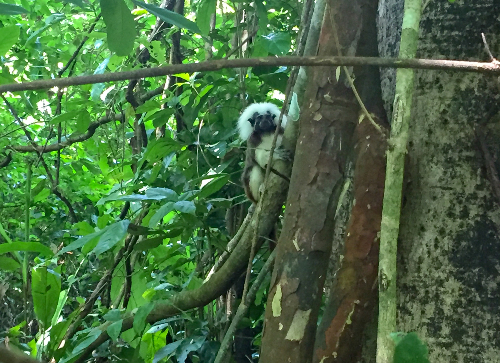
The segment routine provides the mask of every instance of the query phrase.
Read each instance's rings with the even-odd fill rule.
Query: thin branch
[[[276,248],[271,254],[267,260],[249,291],[245,299],[242,299],[234,317],[223,339],[216,358],[214,362],[217,363],[224,362],[227,355],[231,347],[232,338],[240,322],[246,315],[250,306],[255,299],[256,295],[266,276],[271,271],[274,264],[276,253]]]
[[[58,76],[59,77],[63,76],[62,75],[69,67],[75,59],[79,53],[83,46],[89,38],[88,34],[91,34],[101,17],[101,14],[99,14],[94,21],[94,23],[92,24],[87,32],[87,34],[82,40],[77,48],[64,67],[57,72]]]
[[[18,152],[34,152],[41,153],[52,152],[60,150],[74,143],[84,141],[88,139],[93,136],[97,128],[101,126],[110,122],[117,121],[123,121],[123,114],[113,114],[101,118],[97,121],[91,123],[85,133],[74,137],[69,137],[64,141],[60,143],[51,144],[45,147],[36,145],[29,145],[9,146],[9,148]]]
[[[72,205],[68,199],[58,190],[51,172],[47,164],[42,156],[42,152],[38,151],[39,147],[33,139],[31,135],[26,128],[22,120],[18,115],[17,112],[3,94],[0,94],[0,96],[6,104],[15,120],[22,126],[26,136],[31,144],[31,147],[36,151],[43,166],[46,172],[48,178],[51,184],[51,190],[67,207],[71,218],[74,223],[78,222],[75,212]]]
[[[490,49],[486,39],[484,33],[481,33],[482,38],[485,49],[490,58],[490,61],[494,63],[498,63],[499,62],[493,55]]]
[[[236,47],[229,52],[223,59],[227,59],[226,60],[240,49],[250,40],[256,35],[259,29],[257,28],[248,36]]]
[[[264,57],[262,58],[249,58],[225,60],[212,60],[198,63],[174,64],[167,66],[121,72],[72,77],[61,79],[39,80],[28,82],[0,85],[0,93],[33,90],[40,90],[55,87],[62,87],[118,81],[170,75],[180,73],[188,73],[214,71],[222,69],[233,68],[268,66],[355,66],[368,65],[395,68],[407,68],[437,70],[450,70],[494,74],[500,74],[500,65],[495,62],[475,62],[452,60],[414,59],[383,58],[371,57]]]

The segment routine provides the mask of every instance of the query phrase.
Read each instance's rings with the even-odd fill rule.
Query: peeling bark
[[[354,181],[354,195],[355,203],[352,208],[351,215],[346,232],[345,251],[341,267],[337,274],[337,284],[331,291],[320,328],[314,359],[315,362],[356,362],[359,357],[363,341],[362,333],[365,326],[370,322],[377,299],[377,274],[379,243],[379,237],[384,189],[386,156],[386,138],[377,131],[368,121],[364,120],[356,129],[356,137],[358,141],[356,145],[357,154]]]
[[[311,70],[310,82],[306,90],[300,120],[300,131],[296,151],[282,233],[277,246],[277,256],[267,304],[260,362],[312,362],[312,357],[319,309],[322,299],[324,283],[331,251],[335,211],[343,184],[343,174],[348,154],[352,149],[354,127],[358,121],[359,107],[350,89],[346,87],[342,79],[337,83],[336,68],[318,67]],[[318,55],[338,55],[334,33],[334,23],[339,32],[338,36],[342,55],[353,55],[359,38],[360,9],[347,4],[340,6],[333,0],[327,3],[323,27],[320,35]],[[346,12],[352,12],[352,16],[346,17]]]

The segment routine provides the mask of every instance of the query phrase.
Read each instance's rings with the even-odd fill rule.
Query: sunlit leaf
[[[290,49],[291,45],[291,37],[290,33],[280,32],[278,33],[271,33],[262,37],[263,43],[262,43],[266,49],[270,54],[277,55],[283,55],[287,54]]]
[[[19,38],[20,30],[18,26],[13,25],[11,26],[6,26],[0,29],[0,56],[4,56],[7,51],[15,44],[16,44]]]

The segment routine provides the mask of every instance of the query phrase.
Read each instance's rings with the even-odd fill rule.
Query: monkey
[[[280,109],[275,104],[264,102],[266,103],[254,103],[248,106],[242,113],[238,120],[237,125],[239,135],[242,140],[246,140],[247,146],[245,164],[241,179],[247,196],[253,203],[257,203],[260,197],[261,190],[264,180],[266,167],[269,160],[270,151],[280,113]],[[283,134],[283,130],[287,122],[287,117],[283,115],[274,153],[273,154],[273,160],[290,160],[290,154],[281,146]]]

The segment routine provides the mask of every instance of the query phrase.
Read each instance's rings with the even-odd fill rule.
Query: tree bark
[[[498,127],[488,123],[498,114],[498,84],[496,79],[486,76],[429,71],[418,71],[416,77],[417,82],[410,128],[409,159],[406,178],[408,182],[403,206],[399,239],[398,284],[398,331],[416,331],[429,347],[429,358],[432,363],[451,362],[500,362],[500,304],[499,269],[500,248],[499,231],[500,213],[474,131],[477,124],[486,124],[491,142],[499,139]],[[498,20],[498,2],[494,0],[460,2],[428,1],[422,16],[418,57],[441,58],[468,60],[487,60],[488,56],[482,43],[481,32],[485,32],[490,48],[498,53],[500,28]],[[379,8],[379,28],[381,56],[393,56],[398,48],[398,38],[388,35],[400,26],[402,0],[384,0]],[[394,90],[392,72],[383,71],[383,94],[389,112]],[[498,149],[489,144],[492,153],[498,153]]]
[[[323,288],[331,250],[335,211],[343,184],[343,175],[348,153],[352,151],[353,133],[358,119],[359,107],[350,89],[345,84],[342,76],[338,82],[335,68],[318,67],[310,70],[310,81],[306,89],[300,119],[300,128],[282,232],[277,247],[277,256],[267,304],[260,362],[311,362],[313,352],[319,308],[322,300]],[[327,4],[319,42],[318,55],[353,55],[358,41],[361,19],[359,9],[344,3],[340,7],[336,1],[330,0]],[[341,47],[340,53],[336,45],[336,36]],[[345,13],[353,12],[352,16],[346,18]],[[335,29],[340,30],[335,37]]]

